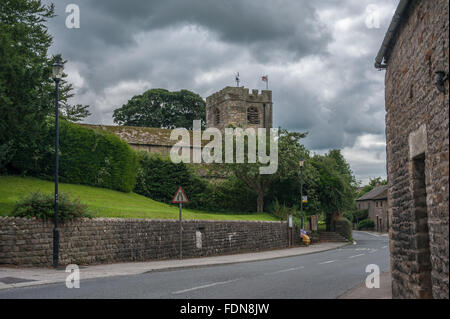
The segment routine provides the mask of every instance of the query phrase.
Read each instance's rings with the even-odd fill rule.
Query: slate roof
[[[383,186],[378,186],[373,189],[356,200],[359,201],[370,200],[374,200],[387,199],[387,194],[388,186],[386,185],[381,185]]]

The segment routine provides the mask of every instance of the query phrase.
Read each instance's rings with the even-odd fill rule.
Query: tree
[[[48,117],[54,116],[54,96],[55,92],[54,83],[51,77],[53,64],[55,57],[48,57],[47,53],[52,41],[52,36],[47,32],[46,21],[54,16],[54,4],[43,5],[40,0],[5,0],[0,2],[0,147],[0,173],[7,171],[15,173],[26,174],[26,168],[30,160],[36,161],[51,150],[46,148],[46,143],[41,142],[45,139],[47,121]],[[72,96],[73,86],[63,79],[60,84],[60,99],[61,115],[71,121],[77,121],[90,114],[86,106],[77,105],[73,106],[67,102]]]
[[[40,0],[2,0],[0,4],[0,137],[0,147],[2,151],[0,157],[0,170],[4,170],[13,160],[19,163],[28,159],[33,155],[33,151],[39,147],[39,140],[42,134],[46,116],[51,114],[54,88],[51,78],[51,60],[47,56],[48,49],[51,44],[52,39],[46,28],[45,23],[48,19],[54,16],[54,4],[43,5]]]
[[[150,89],[142,94],[133,97],[125,104],[120,108],[116,109],[113,114],[114,122],[120,125],[168,128],[168,129],[179,128],[183,128],[192,129],[194,120],[201,120],[203,129],[205,125],[206,111],[205,101],[197,94],[187,90],[173,92],[163,89]]]
[[[82,120],[91,115],[89,109],[89,105],[84,105],[80,104],[72,105],[68,103],[68,100],[74,96],[73,89],[73,85],[65,80],[68,75],[64,73],[62,78],[59,84],[60,88],[59,89],[59,106],[60,116],[64,119],[71,122],[78,122]]]
[[[344,210],[353,208],[354,204],[354,189],[355,185],[351,182],[355,179],[351,174],[351,170],[339,151],[334,150],[322,156],[318,155],[314,156],[312,163],[319,173],[319,187],[317,190],[322,209],[325,213],[327,230],[330,230],[332,218],[333,214]]]
[[[298,165],[300,157],[300,153],[305,152],[304,147],[299,143],[300,139],[305,137],[306,133],[289,132],[280,128],[278,142],[278,168],[276,172],[272,174],[260,174],[260,167],[264,165],[257,158],[256,163],[248,163],[248,154],[245,154],[245,163],[240,163],[226,164],[225,166],[231,174],[232,174],[245,184],[249,188],[257,194],[257,212],[263,212],[264,208],[264,201],[266,193],[270,190],[273,183],[282,177],[288,179],[295,175],[296,169],[298,170]],[[270,137],[266,136],[266,151],[270,146]],[[248,149],[248,140],[245,140],[245,149]]]

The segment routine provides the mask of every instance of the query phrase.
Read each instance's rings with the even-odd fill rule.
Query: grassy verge
[[[179,211],[178,206],[161,203],[134,193],[124,193],[112,190],[81,185],[59,183],[59,191],[67,194],[73,198],[79,198],[82,203],[86,204],[96,217],[135,218],[164,219],[178,219]],[[0,216],[6,216],[10,215],[15,203],[22,197],[39,190],[43,193],[53,193],[55,183],[34,178],[10,176],[0,176]],[[235,213],[222,213],[208,212],[189,209],[183,209],[183,218],[188,219],[211,220],[251,220],[274,221],[278,220],[273,216],[266,213],[243,214]]]

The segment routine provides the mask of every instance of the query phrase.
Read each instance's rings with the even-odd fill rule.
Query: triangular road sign
[[[181,187],[182,186],[180,186],[175,194],[175,195],[172,200],[172,203],[188,203],[189,201],[187,197]]]

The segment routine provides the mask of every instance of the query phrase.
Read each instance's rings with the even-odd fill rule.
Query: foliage
[[[380,178],[382,177],[379,177],[371,179],[370,180],[369,184],[363,187],[361,191],[360,190],[356,197],[359,198],[361,197],[373,189],[378,185],[387,185],[387,180]]]
[[[116,109],[113,114],[114,122],[120,125],[167,128],[169,129],[178,128],[183,128],[192,129],[194,120],[202,120],[202,128],[204,128],[206,115],[206,106],[204,100],[197,94],[187,90],[173,92],[163,89],[150,89],[142,94],[134,96],[125,104],[120,108]]]
[[[42,194],[39,190],[20,200],[13,209],[12,216],[18,217],[37,218],[46,221],[53,218],[54,214],[54,194]],[[58,220],[62,222],[83,217],[92,217],[88,210],[86,205],[82,204],[78,199],[72,200],[65,194],[60,192],[58,199]]]
[[[54,16],[54,4],[45,5],[39,0],[5,0],[0,2],[0,119],[0,149],[2,153],[0,157],[0,173],[6,172],[24,174],[20,167],[15,167],[15,163],[29,160],[36,157],[42,150],[40,144],[46,133],[46,119],[50,116],[54,116],[54,98],[55,90],[53,81],[51,77],[51,67],[55,57],[48,57],[48,49],[52,42],[52,38],[47,29],[46,22]],[[63,79],[60,84],[60,95],[59,99],[64,113],[72,120],[75,113],[78,117],[82,114],[86,115],[87,107],[70,106],[67,101],[71,96],[72,86]]]
[[[353,222],[359,223],[358,222],[360,221],[368,218],[369,213],[368,209],[363,209],[365,210],[357,210],[353,212]]]
[[[329,231],[333,213],[345,211],[354,207],[354,197],[356,185],[351,172],[348,168],[348,165],[344,165],[345,161],[339,151],[333,150],[323,156],[315,155],[312,160],[312,164],[317,170],[319,174],[319,180],[318,197],[321,204],[321,208],[326,214],[326,220],[327,228]]]
[[[358,222],[357,227],[358,230],[370,229],[374,229],[375,227],[375,226],[374,222],[370,219],[365,219]]]
[[[231,211],[245,213],[254,213],[255,211],[256,194],[250,189],[240,180],[234,176],[229,176],[225,181],[208,183],[206,188],[200,199],[200,204],[198,208],[215,211]]]
[[[2,156],[2,164],[5,168],[14,157],[22,155],[20,149],[32,149],[37,146],[45,117],[52,111],[53,88],[50,76],[51,72],[51,59],[47,58],[47,52],[52,40],[46,29],[45,22],[54,15],[54,5],[42,5],[40,1],[5,0],[0,2],[0,137],[0,143],[3,151],[10,153]]]
[[[161,202],[169,203],[180,185],[186,194],[190,202],[189,207],[197,207],[201,206],[201,197],[206,188],[206,183],[193,173],[185,163],[174,163],[169,159],[157,154],[150,154],[142,150],[138,155],[139,166],[136,184],[134,190],[137,193]]]
[[[286,220],[287,218],[291,213],[293,216],[295,211],[296,213],[296,209],[295,208],[291,208],[283,204],[284,205],[280,205],[277,199],[269,206],[269,212],[275,216],[276,217],[282,220]]]
[[[353,241],[352,232],[352,224],[346,217],[336,220],[336,228],[340,229],[340,234],[350,241]]]
[[[60,181],[69,183],[90,185],[108,188],[126,192],[131,192],[135,184],[137,165],[137,158],[135,153],[128,144],[113,134],[80,126],[61,119],[60,123],[59,170]],[[36,150],[33,156],[14,163],[24,175],[36,176],[49,179],[53,178],[55,169],[54,148],[55,130],[54,121],[51,119],[47,121],[46,134],[39,144],[39,154]]]

